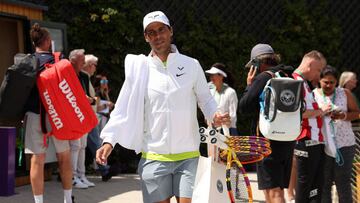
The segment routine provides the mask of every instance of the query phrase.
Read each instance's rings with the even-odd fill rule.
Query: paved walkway
[[[75,203],[142,203],[142,195],[140,190],[139,177],[135,174],[123,174],[114,177],[107,182],[102,182],[101,177],[89,176],[89,180],[93,181],[96,185],[96,187],[85,189],[73,189],[73,193],[75,197]],[[47,181],[45,184],[45,189],[44,202],[49,203],[63,203],[63,193],[61,189],[61,183],[57,182],[55,175],[51,181]],[[33,202],[33,198],[30,185],[18,187],[15,190],[16,194],[8,197],[0,197],[0,203],[29,203]],[[255,173],[249,173],[249,177],[251,182],[254,195],[254,202],[264,202],[264,197],[263,193],[257,190],[257,182]],[[172,199],[171,203],[176,203],[176,199]]]

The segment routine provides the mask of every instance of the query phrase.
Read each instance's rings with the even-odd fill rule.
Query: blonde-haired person
[[[296,157],[297,175],[295,202],[321,202],[321,191],[323,184],[323,162],[325,157],[324,150],[324,137],[322,133],[322,117],[331,110],[331,104],[325,105],[320,108],[315,99],[308,82],[320,80],[320,73],[327,64],[326,59],[319,51],[314,50],[305,54],[298,68],[294,71],[293,76],[295,80],[300,80],[304,81],[303,85],[305,106],[305,110],[302,115],[301,133],[297,139],[297,142],[295,146],[294,153]]]
[[[357,104],[360,109],[360,103],[357,97],[352,91],[356,88],[358,82],[356,73],[349,71],[344,71],[341,75],[339,79],[339,87],[349,89],[352,93],[354,98],[355,98]]]

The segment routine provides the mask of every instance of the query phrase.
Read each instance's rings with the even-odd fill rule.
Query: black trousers
[[[306,146],[304,139],[303,141],[298,141],[295,147],[294,154],[296,155],[297,167],[297,179],[296,192],[295,203],[310,203],[321,202],[321,193],[323,181],[323,165],[325,156],[324,151],[324,144],[319,144],[311,146]]]
[[[334,181],[335,183],[339,199],[339,203],[350,203],[352,202],[351,175],[353,163],[355,152],[355,145],[351,146],[343,147],[339,149],[342,155],[344,163],[340,166],[336,163],[335,158],[325,155],[324,172],[324,182],[322,192],[322,202],[327,203],[332,201],[331,196],[331,188]]]

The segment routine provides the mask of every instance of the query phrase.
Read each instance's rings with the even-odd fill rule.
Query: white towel
[[[324,137],[325,143],[325,148],[324,150],[327,155],[335,158],[336,154],[335,135],[336,137],[336,123],[333,123],[335,132],[332,132],[331,126],[330,123],[331,119],[329,116],[325,116],[324,118],[323,116],[323,125],[322,132]]]
[[[141,152],[144,133],[143,134],[144,111],[144,96],[146,87],[148,80],[148,73],[149,69],[147,56],[143,55],[134,55],[128,54],[125,59],[125,79],[114,109],[110,115],[110,119],[102,131],[100,136],[103,140],[103,142],[110,142],[113,146],[117,143],[126,148],[134,150],[137,154]]]

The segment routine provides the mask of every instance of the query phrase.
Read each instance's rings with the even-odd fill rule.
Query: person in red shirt
[[[324,154],[324,139],[321,131],[322,123],[322,116],[329,112],[332,106],[325,106],[320,108],[315,100],[311,89],[308,83],[312,81],[319,81],[321,72],[327,63],[323,54],[315,50],[304,55],[300,65],[294,72],[293,75],[294,79],[299,80],[304,80],[304,91],[305,111],[302,115],[302,129],[297,141],[294,151],[297,162],[297,177],[295,202],[303,203],[310,202],[321,202],[321,186],[323,182],[322,178]]]

